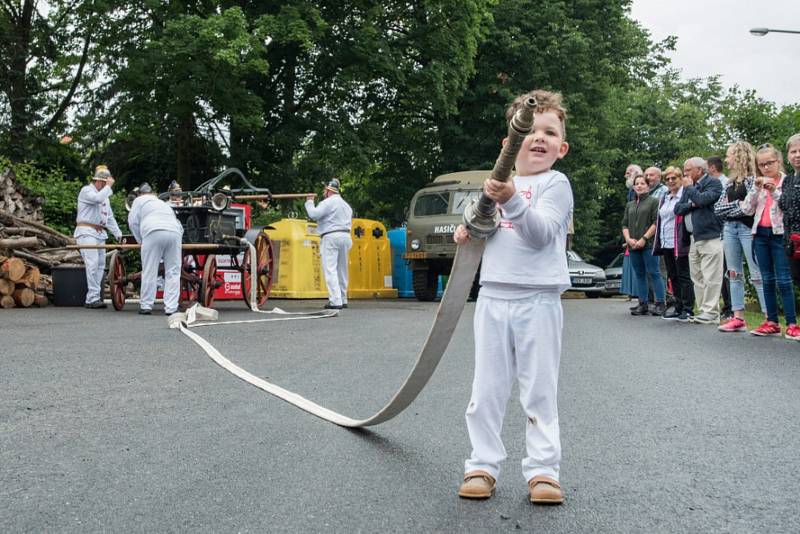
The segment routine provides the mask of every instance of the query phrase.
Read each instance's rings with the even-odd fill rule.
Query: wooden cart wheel
[[[217,279],[216,280],[217,273],[216,256],[210,253],[206,258],[203,272],[203,276],[201,288],[201,292],[199,301],[202,306],[211,307],[214,300],[214,294],[218,286]]]
[[[119,311],[124,308],[126,297],[126,287],[127,285],[124,261],[119,251],[116,250],[111,253],[109,261],[108,281],[110,297],[115,310]]]
[[[197,273],[197,261],[192,254],[187,254],[183,256],[180,283],[181,287],[180,304],[183,308],[187,308],[199,300],[201,282],[202,280]]]
[[[257,282],[256,293],[256,300],[257,308],[261,306],[267,301],[273,281],[274,263],[274,252],[272,244],[268,236],[261,232],[255,239],[254,243],[256,262],[256,278]],[[242,292],[245,303],[250,309],[251,305],[251,268],[250,255],[251,249],[248,247],[245,251],[243,258],[242,273]]]

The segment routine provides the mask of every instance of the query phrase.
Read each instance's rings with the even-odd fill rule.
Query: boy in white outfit
[[[557,386],[562,337],[563,316],[560,294],[570,286],[565,247],[567,230],[573,205],[572,191],[567,176],[550,168],[566,155],[569,148],[565,140],[565,111],[558,93],[535,91],[517,98],[506,112],[509,120],[530,96],[537,100],[532,131],[524,140],[515,162],[516,176],[507,182],[488,179],[484,185],[484,193],[497,203],[501,214],[499,229],[487,241],[481,268],[481,289],[474,316],[475,346],[475,371],[471,399],[465,414],[472,448],[471,457],[466,461],[464,481],[457,494],[464,498],[491,498],[506,451],[501,439],[502,422],[514,379],[519,382],[520,400],[527,417],[526,439],[527,455],[522,461],[522,472],[528,482],[530,501],[537,504],[560,504],[564,501],[558,478],[561,455],[557,407]],[[454,234],[455,241],[463,245],[470,237],[462,224]]]

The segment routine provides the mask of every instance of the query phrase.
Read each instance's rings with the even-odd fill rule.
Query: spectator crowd
[[[788,138],[785,148],[792,173],[787,175],[782,150],[768,143],[755,148],[748,142],[738,141],[728,146],[724,159],[717,156],[688,158],[681,168],[671,166],[663,170],[654,166],[644,169],[633,163],[625,171],[628,196],[622,222],[625,251],[621,292],[637,299],[630,313],[635,316],[655,315],[671,321],[718,325],[719,332],[748,332],[757,336],[779,336],[800,341],[800,328],[797,324],[794,284],[800,284],[800,133]],[[758,325],[748,325],[745,316],[746,282],[752,285],[764,320]],[[779,303],[783,313],[785,328],[779,324]]]

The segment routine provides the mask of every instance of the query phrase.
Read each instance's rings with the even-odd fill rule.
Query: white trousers
[[[693,282],[696,301],[700,313],[719,319],[719,302],[723,281],[723,271],[724,249],[722,240],[717,238],[696,241],[692,235],[689,254],[690,276]]]
[[[334,305],[340,305],[347,303],[348,273],[348,266],[349,252],[352,246],[352,242],[349,232],[334,232],[321,237],[321,259],[330,302]]]
[[[501,463],[506,457],[506,451],[501,439],[503,421],[514,378],[519,382],[520,401],[526,416],[526,456],[522,461],[522,470],[526,481],[542,474],[558,480],[561,452],[557,406],[557,387],[562,337],[563,313],[559,293],[555,291],[543,291],[528,298],[513,300],[498,299],[479,295],[474,316],[475,346],[475,372],[471,399],[466,412],[466,421],[472,448],[472,455],[465,463],[465,473],[482,469],[498,479]]]
[[[101,285],[105,269],[105,249],[81,249],[80,251],[85,267],[85,272],[87,284],[87,291],[85,302],[87,304],[102,300],[102,289]],[[80,235],[75,238],[78,245],[101,245],[105,243],[105,239],[103,239],[89,235]]]
[[[166,314],[176,312],[179,304],[181,261],[181,237],[179,233],[166,230],[156,230],[144,237],[141,250],[142,269],[141,284],[140,308],[148,310],[152,309],[156,294],[158,274],[160,262],[164,261],[164,305]]]

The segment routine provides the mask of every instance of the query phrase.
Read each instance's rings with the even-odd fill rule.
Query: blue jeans
[[[753,239],[752,228],[738,221],[725,222],[723,229],[724,252],[727,265],[726,275],[729,279],[732,311],[739,311],[744,310],[744,296],[745,292],[744,275],[744,260],[746,259],[750,275],[750,281],[755,288],[762,313],[766,313],[761,273],[753,257],[752,247]]]
[[[763,290],[768,320],[778,322],[776,290],[776,284],[781,295],[786,323],[788,325],[796,323],[796,316],[793,287],[789,262],[783,247],[783,235],[774,235],[771,228],[758,226],[757,231],[753,239],[753,246],[756,260],[761,272],[763,284]]]
[[[658,257],[652,255],[651,248],[648,246],[643,249],[634,250],[630,250],[630,260],[636,279],[635,288],[636,294],[640,302],[645,303],[648,301],[648,287],[647,274],[651,276],[655,301],[659,303],[664,303],[665,299],[665,289],[663,280],[660,270]]]

